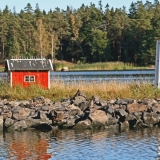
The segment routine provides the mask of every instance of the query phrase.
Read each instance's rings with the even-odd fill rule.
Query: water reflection
[[[50,132],[27,131],[23,132],[17,132],[0,134],[0,159],[7,160],[32,160],[34,159],[39,160],[66,159],[64,160],[73,159],[89,159],[101,159],[114,160],[121,159],[125,160],[136,159],[146,159],[150,160],[154,159],[160,159],[160,128],[153,128],[149,129],[131,130],[121,132],[117,130],[95,131],[87,130],[83,131],[65,130],[58,130]]]

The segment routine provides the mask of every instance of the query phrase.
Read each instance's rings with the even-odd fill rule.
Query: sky
[[[45,10],[47,13],[50,9],[53,10],[57,7],[61,9],[66,10],[67,5],[70,7],[77,9],[81,7],[81,6],[83,3],[86,7],[87,5],[89,6],[91,2],[95,4],[98,8],[99,6],[99,0],[0,0],[0,10],[1,8],[2,12],[6,5],[7,5],[12,12],[15,5],[16,11],[18,14],[22,8],[22,11],[26,6],[29,2],[34,10],[36,5],[38,2],[40,10]],[[126,8],[126,10],[127,12],[132,2],[137,2],[137,0],[101,0],[102,2],[103,7],[105,7],[108,2],[109,5],[111,9],[111,7],[116,8],[122,8],[124,5]],[[140,0],[144,3],[147,1],[145,0]],[[154,0],[148,0],[153,3]]]

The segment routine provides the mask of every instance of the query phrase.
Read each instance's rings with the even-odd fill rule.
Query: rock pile
[[[136,100],[128,98],[124,99],[101,100],[101,98],[97,96],[93,96],[91,99],[87,99],[85,94],[78,90],[76,94],[72,98],[64,99],[60,102],[53,102],[49,99],[45,98],[41,96],[33,99],[29,101],[9,101],[6,99],[0,100],[0,130],[24,130],[29,128],[44,129],[51,130],[55,128],[80,129],[93,129],[110,128],[115,127],[120,129],[138,127],[145,127],[160,126],[160,99],[150,99]]]

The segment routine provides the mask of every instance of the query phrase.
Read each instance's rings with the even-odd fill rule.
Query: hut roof
[[[46,71],[53,70],[53,67],[50,59],[9,59],[11,60],[7,60],[5,66],[5,71],[25,71],[23,70],[27,71],[26,70],[32,71],[39,70]]]

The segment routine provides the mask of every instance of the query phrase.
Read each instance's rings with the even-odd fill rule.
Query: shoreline
[[[30,128],[34,128],[40,130],[47,130],[49,131],[55,129],[76,129],[80,130],[89,129],[101,129],[116,128],[120,130],[134,128],[142,128],[147,127],[160,126],[160,99],[148,99],[136,100],[129,98],[106,100],[106,101],[97,96],[92,96],[92,98],[88,99],[85,94],[78,90],[76,94],[72,98],[64,99],[58,102],[54,102],[49,99],[40,96],[28,101],[9,101],[6,99],[0,100],[0,131],[21,131],[26,130]]]

